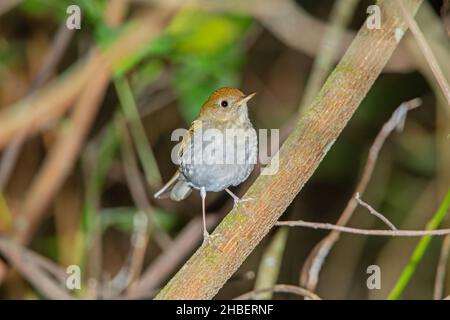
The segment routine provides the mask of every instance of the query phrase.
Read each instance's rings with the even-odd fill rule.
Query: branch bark
[[[392,1],[382,0],[378,2],[382,12],[383,24],[381,29],[367,29],[365,25],[361,28],[350,47],[313,102],[305,116],[300,119],[295,128],[278,153],[279,159],[279,171],[274,175],[261,175],[255,182],[244,197],[258,200],[240,204],[236,209],[232,210],[212,234],[211,241],[203,245],[180,270],[157,296],[156,299],[211,299],[237,269],[276,222],[314,172],[361,102],[386,64],[407,28],[398,7]],[[423,0],[410,0],[405,2],[408,11],[414,16]]]

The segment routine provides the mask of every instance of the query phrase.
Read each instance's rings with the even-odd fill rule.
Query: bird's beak
[[[246,96],[239,101],[238,104],[240,106],[244,104],[254,97],[256,95],[256,91],[255,93],[252,93]]]

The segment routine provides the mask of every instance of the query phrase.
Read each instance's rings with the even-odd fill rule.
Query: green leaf
[[[190,54],[211,56],[216,54],[241,38],[250,24],[251,19],[241,17],[229,16],[200,11],[192,9],[184,9],[174,19],[168,29],[168,32],[177,35],[179,39],[176,45],[177,51],[181,54]]]

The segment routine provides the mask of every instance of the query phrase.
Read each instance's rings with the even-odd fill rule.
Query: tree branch
[[[355,199],[359,204],[369,210],[369,212],[381,220],[388,226],[393,230],[397,230],[397,229],[393,223],[389,221],[386,217],[377,211],[371,206],[367,203],[362,200],[359,193],[356,193]]]
[[[407,27],[397,7],[390,5],[390,1],[380,0],[379,4],[384,18],[383,28],[379,30],[367,29],[364,23],[348,50],[315,99],[305,116],[300,119],[295,128],[278,153],[279,159],[279,171],[274,175],[261,175],[255,182],[244,197],[258,200],[243,203],[229,213],[211,236],[210,241],[205,243],[180,270],[157,296],[156,299],[211,299],[237,269],[276,222],[314,172],[361,102],[386,64],[399,42],[399,31],[403,34]],[[422,2],[421,0],[411,0],[407,2],[407,9],[414,15]],[[272,159],[271,164],[275,163],[277,159]]]

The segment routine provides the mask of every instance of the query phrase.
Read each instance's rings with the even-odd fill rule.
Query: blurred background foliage
[[[200,199],[196,193],[184,202],[156,201],[150,196],[156,189],[159,174],[165,182],[176,169],[169,159],[172,147],[171,132],[177,128],[187,128],[210,93],[222,86],[240,87],[244,92],[259,92],[249,109],[256,128],[284,128],[295,115],[315,58],[285,44],[251,16],[206,12],[193,8],[183,8],[176,13],[161,34],[115,66],[113,78],[88,137],[84,143],[75,166],[50,206],[29,247],[60,265],[79,264],[90,277],[98,276],[92,269],[102,269],[101,283],[115,276],[127,262],[137,230],[136,218],[140,212],[149,217],[149,241],[145,251],[144,269],[166,250],[187,224],[200,215]],[[382,151],[365,199],[400,228],[421,229],[438,206],[450,182],[438,164],[442,151],[437,143],[437,102],[432,85],[420,70],[403,73],[383,73],[376,82],[353,118],[304,189],[285,213],[285,218],[335,222],[349,198],[364,165],[370,145],[383,124],[401,102],[417,97],[423,98],[423,106],[409,114],[404,131],[389,138]],[[53,79],[60,77],[93,47],[106,48],[134,23],[132,19],[148,7],[132,0],[120,26],[111,26],[105,18],[109,1],[93,0],[24,0],[16,7],[0,15],[0,112],[26,96],[30,87],[51,47],[55,35],[67,17],[67,6],[76,3],[82,10],[82,29],[74,32],[60,61],[52,74]],[[408,262],[417,239],[370,237],[343,235],[325,264],[317,293],[325,298],[385,298],[400,272]],[[5,233],[16,218],[16,211],[58,133],[64,119],[26,141],[6,187],[0,195],[0,230]],[[328,233],[310,229],[291,229],[287,237],[278,282],[297,284],[300,270],[309,251]],[[122,121],[128,122],[150,205],[147,210],[137,203],[129,187],[124,166],[123,135],[118,124]],[[434,238],[402,298],[432,298],[434,278],[442,238]],[[219,293],[218,298],[231,298],[252,289],[262,254],[271,238],[271,233],[251,255],[235,276]],[[8,272],[0,285],[0,298],[43,298],[15,272]],[[334,0],[296,2],[316,19],[327,22]],[[369,291],[366,286],[366,267],[372,264],[380,264],[383,274],[381,290]],[[212,216],[225,213],[231,204],[226,194],[214,194],[208,200],[208,210]],[[350,224],[364,228],[383,228],[383,224],[358,207]],[[367,16],[365,8],[373,2],[360,0],[349,27],[357,31]],[[443,25],[439,18],[442,1],[430,1],[438,24]],[[257,174],[236,191],[241,195]],[[132,128],[142,125],[143,136]],[[298,30],[298,36],[310,32],[316,30]],[[156,159],[157,167],[144,167]],[[445,293],[450,291],[450,280],[448,276]],[[288,298],[293,296],[279,294],[275,297]],[[101,244],[93,250],[93,243]]]

